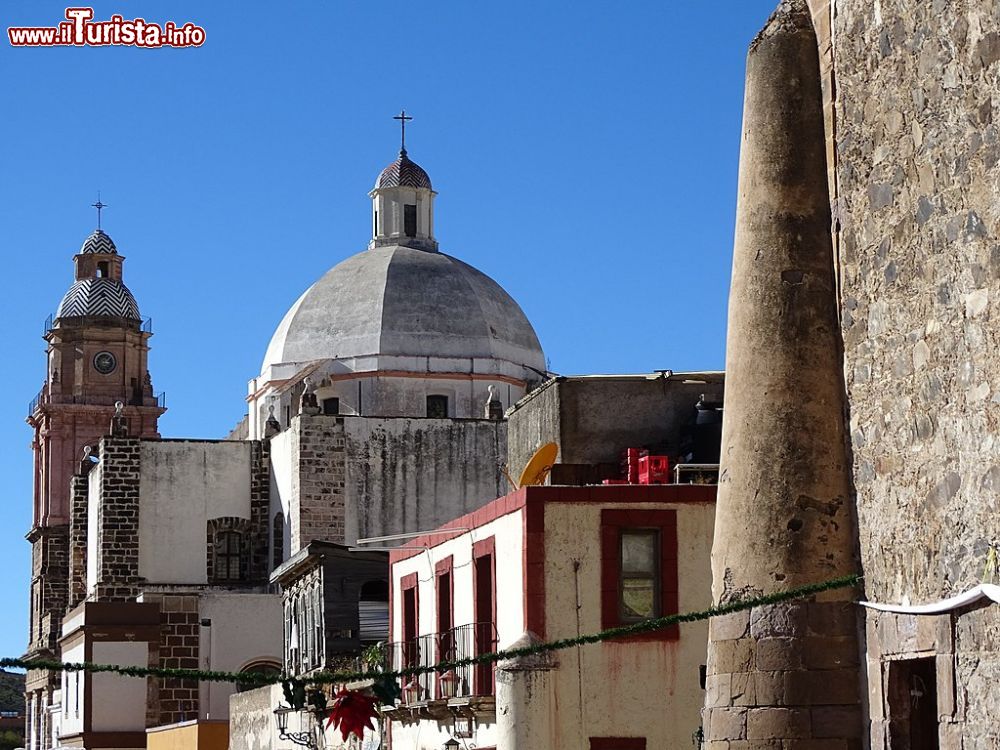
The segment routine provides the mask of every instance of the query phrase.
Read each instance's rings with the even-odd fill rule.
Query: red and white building
[[[669,613],[703,609],[711,605],[710,559],[716,487],[708,485],[528,486],[457,519],[391,553],[390,645],[394,667],[437,663],[533,641],[566,638]],[[454,738],[460,747],[505,750],[588,748],[592,750],[634,750],[690,747],[700,727],[701,679],[707,643],[707,623],[696,623],[521,659],[418,676],[404,685],[402,702],[388,712],[390,746],[396,750],[437,750]]]

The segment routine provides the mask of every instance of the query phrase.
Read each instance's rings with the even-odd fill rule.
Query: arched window
[[[281,674],[281,666],[275,661],[268,659],[263,659],[252,662],[240,670],[240,674],[247,673],[261,674],[271,676],[275,676]],[[242,692],[254,689],[260,687],[260,683],[254,682],[236,682],[236,688],[237,692]]]
[[[227,584],[247,581],[250,575],[249,543],[251,529],[249,520],[237,517],[220,517],[207,521],[207,577],[210,584]]]
[[[216,534],[214,566],[215,581],[242,581],[242,549],[243,535],[236,531],[223,531]]]

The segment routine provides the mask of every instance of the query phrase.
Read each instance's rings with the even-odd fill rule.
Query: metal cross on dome
[[[392,118],[401,122],[401,153],[406,154],[405,145],[405,125],[407,121],[413,121],[412,117],[406,115],[405,110],[401,110],[400,114]]]
[[[100,197],[100,192],[98,192],[98,197],[97,202],[91,205],[97,209],[98,226],[98,230],[102,229],[101,228],[101,213],[103,208],[108,207],[107,204],[103,204]]]

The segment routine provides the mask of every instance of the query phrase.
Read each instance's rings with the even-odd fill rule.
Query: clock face
[[[115,370],[117,363],[115,356],[111,352],[103,351],[96,354],[94,358],[94,366],[97,371],[103,374],[109,374]]]

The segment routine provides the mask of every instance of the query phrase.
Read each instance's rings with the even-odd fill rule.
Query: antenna
[[[544,483],[555,463],[559,450],[558,445],[553,442],[549,442],[537,449],[522,471],[516,488],[540,485]]]

